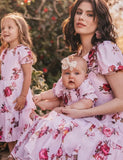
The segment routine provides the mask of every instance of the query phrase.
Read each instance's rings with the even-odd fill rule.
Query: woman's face
[[[75,14],[74,20],[74,24],[75,32],[81,35],[81,36],[86,35],[91,35],[93,36],[96,30],[97,26],[97,20],[96,16],[94,20],[94,16],[93,9],[91,3],[87,2],[82,2],[78,7]]]

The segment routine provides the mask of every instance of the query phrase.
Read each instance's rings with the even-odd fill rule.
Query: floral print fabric
[[[30,111],[31,113],[31,108],[35,108],[35,106],[32,100],[32,97],[31,90],[29,89],[26,101],[25,108],[21,111],[15,111],[13,101],[20,95],[23,83],[23,72],[20,64],[33,63],[32,54],[29,48],[25,46],[21,45],[20,45],[15,48],[10,50],[9,49],[5,49],[1,54],[1,71],[0,90],[0,141],[3,142],[9,142],[18,140],[18,139],[23,132],[24,131],[29,127],[32,122],[30,118],[29,117]]]
[[[96,96],[94,88],[89,80],[90,79],[86,79],[77,89],[69,89],[65,88],[62,82],[62,78],[60,78],[58,82],[55,85],[53,89],[54,95],[59,98],[62,99],[65,106],[68,105],[70,105],[80,100],[86,98],[84,99],[89,99],[93,101],[94,102],[97,98],[97,96]]]
[[[12,153],[14,157],[20,160],[58,160],[56,159],[63,160],[109,160],[123,160],[123,113],[111,114],[111,115],[87,117],[88,118],[73,119],[64,115],[52,111],[50,114],[44,117],[37,119],[30,128],[30,129],[23,134],[19,140]],[[95,89],[98,98],[95,103],[95,107],[106,102],[110,101],[113,97],[112,91],[108,83],[105,78],[104,74],[112,74],[117,71],[122,69],[123,65],[123,56],[121,52],[117,46],[109,41],[105,41],[95,47],[84,57],[88,64],[88,71],[89,77]],[[110,69],[114,66],[115,69]]]

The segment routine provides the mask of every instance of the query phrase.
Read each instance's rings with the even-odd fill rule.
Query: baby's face
[[[79,87],[85,79],[86,75],[86,71],[85,71],[80,63],[77,63],[76,67],[71,70],[69,69],[71,68],[65,69],[67,70],[62,70],[62,77],[63,85],[68,89],[75,89]]]

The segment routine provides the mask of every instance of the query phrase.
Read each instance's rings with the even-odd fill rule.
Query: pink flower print
[[[91,49],[91,51],[89,53],[88,58],[91,59],[92,59],[93,55],[94,57],[95,49]]]
[[[53,155],[52,153],[51,160],[53,160],[55,156],[54,153]]]
[[[4,60],[5,56],[7,53],[7,48],[4,52],[3,57],[2,55],[2,60]]]
[[[89,129],[91,131],[96,127],[93,123]]]
[[[109,154],[110,148],[107,144],[109,142],[105,141],[107,142],[101,142],[103,141],[99,142],[99,143],[96,148],[95,153],[93,156],[96,160],[107,160],[107,157],[110,153]]]
[[[12,124],[14,125],[14,129],[16,127],[18,127],[19,123],[19,121],[15,121],[15,117],[13,117],[11,123]]]
[[[114,129],[110,128],[108,128],[104,126],[102,131],[104,135],[107,135],[105,136],[109,137],[114,133]]]
[[[90,67],[92,67],[94,62],[94,59],[92,59],[91,61],[90,59],[89,66]]]
[[[97,146],[96,149],[96,151],[99,151],[100,149],[101,144],[102,146],[102,141],[100,141]]]
[[[14,124],[14,128],[18,127],[19,123],[19,121],[16,121]]]
[[[65,93],[63,100],[64,98],[64,104],[67,104],[68,102],[68,98],[66,94]]]
[[[11,124],[15,123],[15,117],[13,117],[12,120]]]
[[[114,149],[118,149],[119,150],[123,149],[123,147],[118,144],[117,144],[113,142],[111,145],[112,148]]]
[[[12,135],[12,128],[10,128],[9,133],[10,134]]]
[[[78,123],[74,122],[76,121],[71,121],[71,122],[73,125],[73,127],[78,127]]]
[[[24,128],[24,132],[27,128],[28,126],[28,124],[25,124]]]
[[[66,135],[70,130],[70,128],[66,127],[65,127],[63,131],[62,142],[63,140]]]
[[[123,70],[123,66],[121,65],[119,65],[118,70]]]
[[[19,74],[14,74],[13,79],[15,80],[19,78]]]
[[[2,139],[3,133],[2,128],[0,128],[0,141]]]
[[[48,156],[47,152],[48,152],[46,148],[42,149],[41,150],[39,153],[39,159],[42,160],[48,160]]]
[[[59,158],[63,155],[63,152],[61,146],[58,151],[56,156]]]
[[[31,60],[32,58],[32,53],[29,49],[28,54],[28,56]]]
[[[42,126],[40,133],[39,134],[39,138],[43,136],[43,135],[47,133],[49,127],[45,126],[43,128]]]
[[[55,135],[54,133],[53,137],[55,140],[58,136],[60,132],[58,129],[56,130],[55,131]]]
[[[109,84],[103,84],[103,88],[104,90],[109,92],[111,89]]]
[[[95,134],[93,130],[95,127],[95,125],[93,123],[88,130],[87,130],[85,134],[89,137],[91,136],[95,136]]]
[[[101,146],[101,150],[104,154],[105,156],[109,155],[110,148],[109,147],[106,143],[105,144]]]
[[[114,72],[116,69],[115,65],[111,65],[113,66],[109,66],[108,69],[109,72]]]
[[[101,153],[96,153],[93,157],[97,160],[105,160],[104,157],[105,156]]]
[[[5,104],[2,104],[1,113],[9,112]]]
[[[13,68],[13,77],[12,75],[11,79],[15,80],[19,78],[19,74],[21,71],[21,70],[17,68]]]
[[[120,118],[119,113],[117,113],[113,115],[112,118],[113,119],[117,122],[117,120],[121,119]]]
[[[77,97],[81,96],[80,95],[80,89],[75,89]]]
[[[14,87],[16,87],[16,83],[14,82],[12,82],[12,87],[16,88]]]
[[[59,124],[58,128],[61,132],[63,130],[66,122],[63,118],[60,124]]]
[[[6,98],[7,97],[11,95],[12,95],[12,89],[10,87],[6,87],[4,90],[4,94]]]

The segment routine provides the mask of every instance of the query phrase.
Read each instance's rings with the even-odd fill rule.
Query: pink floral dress
[[[20,95],[22,89],[23,81],[23,72],[21,66],[21,64],[31,63],[33,62],[31,50],[27,47],[22,45],[18,45],[16,48],[9,50],[10,49],[5,49],[1,54],[0,58],[1,64],[1,71],[0,90],[0,141],[3,142],[9,142],[18,140],[18,139],[23,132],[29,127],[32,122],[32,121],[29,116],[30,112],[31,112],[32,108],[36,108],[32,100],[32,96],[30,88],[26,99],[26,103],[24,109],[21,111],[17,111],[14,109],[15,103],[12,102]]]
[[[73,119],[62,114],[59,114],[53,111],[48,115],[43,117],[36,120],[30,128],[22,135],[17,144],[12,152],[12,155],[19,160],[123,160],[123,113],[119,113],[103,116],[96,116],[84,118],[77,119]],[[88,64],[88,69],[89,77],[96,91],[96,94],[98,98],[96,102],[96,106],[107,102],[114,98],[110,87],[105,78],[105,74],[113,74],[113,73],[123,69],[123,56],[117,45],[112,43],[109,41],[104,41],[103,43],[99,44],[95,47],[84,57]]]
[[[82,99],[89,99],[93,101],[95,104],[95,102],[97,99],[97,97],[95,93],[95,90],[91,83],[89,79],[85,79],[83,83],[76,89],[68,89],[64,86],[62,82],[62,78],[60,78],[58,82],[56,82],[58,83],[54,85],[53,90],[55,96],[63,100],[64,107],[65,106],[67,106],[72,104]]]

